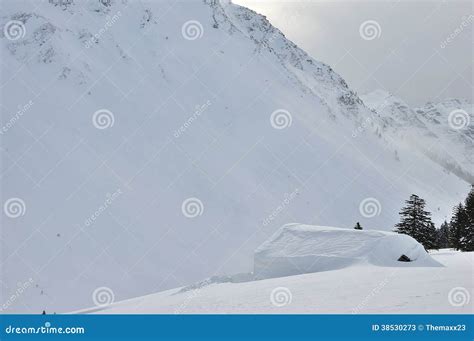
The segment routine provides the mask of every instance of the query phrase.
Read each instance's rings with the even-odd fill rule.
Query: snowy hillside
[[[396,144],[408,144],[416,147],[426,155],[446,169],[453,172],[470,183],[474,183],[474,145],[473,104],[465,100],[452,99],[437,103],[428,103],[422,108],[411,108],[400,99],[385,91],[378,90],[361,97],[364,103],[377,112],[380,116],[373,120],[379,134],[391,140]]]
[[[441,263],[443,267],[382,267],[367,265],[359,265],[344,269],[242,283],[227,283],[215,284],[189,291],[181,292],[175,289],[116,303],[110,306],[94,308],[81,311],[83,313],[116,314],[127,313],[137,314],[146,313],[165,313],[178,314],[201,313],[209,314],[216,313],[304,313],[389,314],[430,314],[435,313],[472,314],[474,310],[471,299],[474,286],[472,277],[466,276],[472,269],[474,253],[462,253],[446,250],[441,250],[432,255],[435,260]]]
[[[409,236],[386,231],[367,231],[295,224],[288,224],[281,228],[255,251],[254,262],[254,273],[257,278],[263,278],[280,277],[306,273],[334,270],[344,268],[358,264],[372,264],[382,266],[440,266],[440,264],[433,260],[426,252],[422,245]],[[404,262],[398,260],[403,256],[409,257],[410,262]]]
[[[34,283],[7,307],[9,312],[65,312],[93,305],[97,290],[104,287],[116,301],[191,283],[209,276],[252,271],[254,249],[287,222],[349,227],[359,220],[365,229],[392,229],[404,200],[413,192],[425,199],[437,224],[450,215],[452,206],[465,197],[468,183],[410,146],[394,146],[367,129],[365,123],[373,114],[337,73],[299,49],[261,15],[224,1],[131,1],[123,0],[71,1],[26,1],[4,0],[0,3],[1,45],[1,193],[4,210],[1,219],[1,300],[15,292],[19,282]],[[365,275],[383,276],[387,274],[370,270]],[[410,277],[415,269],[403,269]]]

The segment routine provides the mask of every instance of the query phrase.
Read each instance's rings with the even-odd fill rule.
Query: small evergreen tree
[[[354,229],[359,230],[363,230],[363,229],[359,222],[357,222],[354,228]]]
[[[425,210],[426,201],[413,193],[406,202],[407,205],[400,211],[401,221],[396,226],[395,232],[409,235],[419,242],[427,249],[435,247],[436,230],[431,220],[431,213]]]
[[[454,208],[453,212],[453,216],[450,225],[450,242],[452,247],[458,250],[463,250],[465,241],[464,234],[469,223],[468,219],[468,215],[465,208],[461,202]]]
[[[448,248],[450,247],[449,236],[449,225],[445,220],[437,231],[437,243],[439,248]]]
[[[430,222],[426,227],[424,230],[424,237],[423,235],[424,242],[422,243],[425,247],[425,249],[439,249],[438,238],[438,233],[436,228],[433,222]]]
[[[465,251],[474,251],[474,185],[471,185],[471,189],[464,203],[465,204],[460,203],[454,207],[452,218],[450,224],[450,242],[452,247],[458,250]]]

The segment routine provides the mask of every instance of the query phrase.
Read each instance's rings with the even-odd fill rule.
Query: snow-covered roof
[[[320,226],[315,226],[299,224],[289,224],[283,226],[255,251],[254,262],[254,270],[256,275],[263,278],[284,276],[305,273],[338,269],[357,264],[371,264],[381,266],[439,266],[416,240],[409,236],[391,232],[371,230],[360,230]],[[410,262],[399,262],[398,260],[403,254],[412,260]]]

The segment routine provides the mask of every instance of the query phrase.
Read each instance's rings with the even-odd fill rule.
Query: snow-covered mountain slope
[[[35,283],[7,306],[7,312],[65,312],[91,305],[97,288],[108,287],[116,301],[187,284],[212,275],[252,271],[254,249],[284,223],[295,222],[352,227],[359,220],[366,229],[377,228],[390,230],[398,220],[397,212],[412,192],[426,199],[437,223],[450,214],[451,207],[465,197],[467,183],[410,147],[393,147],[365,128],[364,122],[373,115],[338,74],[291,43],[261,15],[225,1],[132,1],[122,0],[60,1],[26,1],[2,0],[0,23],[5,29],[1,38],[2,130],[1,136],[1,189],[3,210],[1,225],[1,292],[4,301],[16,291],[18,283],[30,280]]]
[[[395,314],[428,314],[439,313],[472,314],[474,310],[471,299],[474,288],[472,276],[465,276],[472,271],[473,253],[461,253],[448,250],[441,250],[432,254],[433,258],[443,264],[443,267],[408,268],[359,265],[344,269],[242,283],[228,283],[214,284],[194,290],[183,292],[174,289],[113,304],[109,306],[83,310],[82,313],[115,314],[129,313],[134,314],[164,313],[179,314],[202,313],[206,314],[219,313],[284,313],[300,313]]]
[[[382,266],[394,266],[398,267],[405,266],[440,266],[440,264],[432,259],[421,244],[409,236],[391,232],[371,230],[372,231],[294,224],[287,224],[281,228],[270,238],[257,248],[254,257],[254,273],[257,278],[264,278],[279,277],[345,268],[357,264],[372,264]],[[405,263],[398,260],[403,256],[408,257],[410,261]]]
[[[404,143],[417,148],[444,168],[453,172],[470,183],[474,183],[474,127],[473,104],[466,100],[452,99],[443,101],[439,103],[428,103],[422,108],[411,108],[399,98],[383,90],[377,90],[362,97],[364,103],[377,112],[381,116],[376,116],[373,123],[377,127],[378,133],[398,144]]]

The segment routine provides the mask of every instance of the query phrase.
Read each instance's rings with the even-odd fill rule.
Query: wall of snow
[[[254,271],[257,278],[267,278],[287,276],[306,273],[334,270],[358,264],[371,264],[379,266],[401,266],[405,267],[422,266],[442,266],[430,257],[421,244],[411,237],[391,232],[378,231],[358,230],[296,224],[288,224],[279,229],[275,234],[255,251],[254,260]],[[397,260],[403,255],[409,257],[412,262],[401,262]]]

